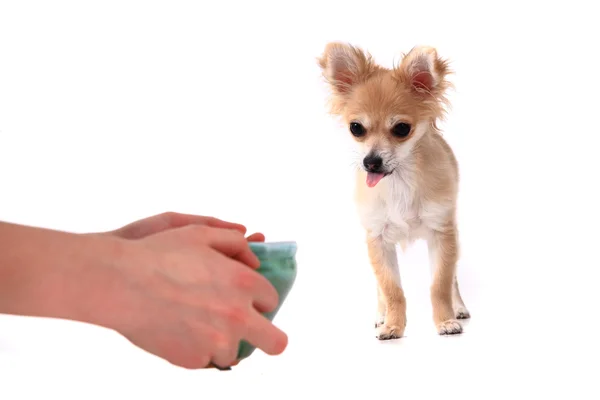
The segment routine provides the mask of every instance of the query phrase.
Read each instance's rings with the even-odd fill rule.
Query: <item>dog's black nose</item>
[[[365,157],[363,161],[363,164],[365,168],[368,172],[378,172],[382,169],[383,161],[381,157],[373,154],[370,154]]]

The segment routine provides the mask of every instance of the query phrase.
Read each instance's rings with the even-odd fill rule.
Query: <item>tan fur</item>
[[[330,108],[331,113],[342,118],[345,124],[358,123],[365,129],[362,136],[354,137],[360,150],[359,166],[368,154],[377,154],[383,161],[385,176],[373,187],[368,187],[366,166],[357,168],[355,198],[359,215],[367,236],[367,248],[377,283],[378,306],[376,323],[379,339],[389,339],[403,336],[406,323],[406,304],[398,270],[396,245],[400,244],[403,250],[417,239],[427,240],[433,272],[431,291],[433,319],[440,334],[462,333],[462,327],[456,318],[469,318],[469,314],[460,295],[456,278],[456,265],[459,255],[459,244],[456,220],[456,210],[459,178],[458,165],[452,150],[440,134],[436,123],[444,117],[448,103],[445,92],[452,86],[446,78],[450,72],[447,62],[439,57],[435,49],[428,47],[414,47],[399,64],[390,69],[377,65],[369,54],[356,47],[341,43],[329,43],[318,61],[332,92]],[[410,124],[410,132],[405,138],[393,134],[393,126],[399,123]]]
[[[406,326],[406,301],[399,280],[399,276],[394,276],[394,260],[387,256],[385,253],[393,250],[380,245],[376,239],[368,237],[367,242],[370,261],[378,282],[378,311],[383,315],[378,315],[375,326],[384,325],[386,330],[385,335],[385,339],[402,336]]]

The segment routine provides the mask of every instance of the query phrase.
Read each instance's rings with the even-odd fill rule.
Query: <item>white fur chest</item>
[[[358,204],[358,211],[361,223],[366,230],[374,237],[381,237],[386,243],[397,243],[403,241],[411,242],[424,237],[428,226],[427,213],[424,213],[423,202],[419,195],[415,185],[394,175],[383,179],[376,188],[360,188],[364,191]]]

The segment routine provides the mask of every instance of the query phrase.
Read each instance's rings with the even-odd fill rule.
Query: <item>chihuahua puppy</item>
[[[328,44],[318,62],[331,90],[331,114],[342,118],[349,132],[358,145],[360,157],[356,175],[355,200],[360,221],[366,232],[366,240],[370,262],[376,278],[378,304],[375,324],[377,339],[384,340],[403,337],[406,324],[406,302],[400,279],[396,248],[399,243],[403,251],[417,239],[426,239],[433,275],[430,292],[435,326],[440,335],[460,334],[463,329],[459,319],[470,318],[469,313],[460,295],[456,274],[459,245],[456,216],[459,175],[457,161],[450,147],[442,137],[436,123],[446,114],[449,66],[432,47],[415,47],[391,70],[375,63],[371,55],[352,45],[335,42]]]

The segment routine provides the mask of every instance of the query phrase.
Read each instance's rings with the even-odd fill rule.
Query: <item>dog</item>
[[[424,46],[415,46],[392,68],[385,68],[375,63],[372,56],[360,48],[347,43],[331,42],[326,45],[323,54],[316,59],[330,91],[330,113],[343,120],[351,136],[358,145],[359,165],[356,171],[355,198],[359,220],[365,231],[369,258],[377,283],[376,337],[380,340],[403,338],[406,325],[406,301],[401,283],[396,248],[398,244],[404,251],[418,239],[426,240],[433,274],[430,292],[434,322],[439,335],[451,335],[463,333],[463,326],[459,320],[471,317],[460,295],[456,274],[459,251],[459,240],[456,217],[459,176],[458,163],[452,150],[443,137],[437,123],[445,117],[449,104],[447,92],[452,86],[447,77],[451,74],[448,61],[441,58],[435,48]]]

